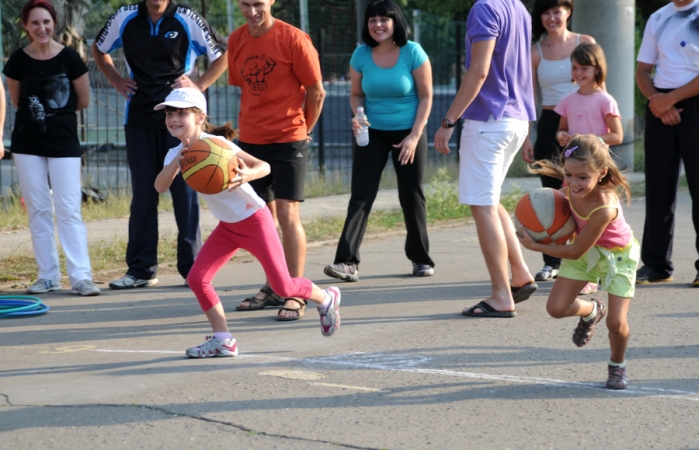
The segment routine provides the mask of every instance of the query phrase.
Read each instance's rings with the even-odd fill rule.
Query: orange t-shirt
[[[303,109],[306,93],[304,86],[313,85],[322,79],[318,55],[309,36],[297,28],[276,19],[272,28],[261,37],[253,37],[249,32],[247,24],[238,28],[228,37],[228,81],[230,85],[240,86],[242,91],[239,119],[240,141],[253,144],[287,143],[306,139],[307,131]]]

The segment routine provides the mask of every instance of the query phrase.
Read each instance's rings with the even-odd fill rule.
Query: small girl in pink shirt
[[[546,160],[540,160],[528,169],[532,172],[564,180],[564,187],[560,189],[567,196],[576,224],[576,236],[573,242],[567,245],[543,244],[535,242],[523,229],[518,230],[518,237],[525,248],[562,258],[562,265],[547,302],[547,311],[554,319],[579,315],[580,319],[573,335],[573,342],[580,348],[591,339],[595,326],[606,315],[607,309],[603,302],[594,298],[589,301],[577,297],[585,283],[600,280],[602,289],[607,290],[609,313],[607,317],[611,354],[608,366],[607,389],[625,389],[628,382],[626,371],[625,356],[629,335],[627,316],[630,300],[635,291],[636,270],[640,256],[640,247],[624,217],[618,194],[619,187],[630,199],[630,190],[627,181],[616,165],[609,149],[597,136],[587,134],[574,137],[561,155],[559,164]]]
[[[608,145],[617,145],[623,142],[623,132],[620,115],[617,103],[602,87],[606,79],[607,67],[605,56],[600,46],[595,43],[585,43],[576,47],[571,55],[573,81],[577,83],[579,87],[577,91],[564,97],[554,109],[561,117],[556,138],[563,148],[578,134],[592,134],[599,137]]]

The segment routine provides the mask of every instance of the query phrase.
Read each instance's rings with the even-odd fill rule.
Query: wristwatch
[[[442,119],[441,123],[441,127],[444,128],[448,129],[449,128],[453,128],[455,125],[455,123],[445,117],[445,118]]]

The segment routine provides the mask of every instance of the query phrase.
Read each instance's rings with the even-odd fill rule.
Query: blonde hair
[[[626,178],[616,164],[614,155],[606,144],[597,136],[590,134],[575,136],[560,155],[559,161],[539,160],[532,165],[528,165],[527,169],[530,173],[542,175],[564,180],[565,176],[564,167],[565,161],[569,159],[587,163],[594,172],[601,173],[607,168],[607,173],[599,182],[600,187],[606,189],[612,189],[617,191],[621,188],[629,204],[631,197],[630,187]]]
[[[208,122],[208,119],[205,119],[202,125],[202,130],[206,133],[223,137],[228,140],[232,140],[238,136],[238,131],[232,127],[232,123],[230,122],[220,126],[215,126]],[[182,108],[178,108],[170,106],[166,106],[164,111],[168,112],[182,110],[189,111],[197,114],[201,114],[204,112],[197,107]]]

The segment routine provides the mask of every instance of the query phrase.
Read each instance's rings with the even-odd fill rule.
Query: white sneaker
[[[62,290],[61,282],[45,279],[39,279],[28,288],[27,287],[26,293],[31,294],[41,294],[46,293],[52,291],[58,291]]]
[[[317,307],[320,316],[321,330],[323,336],[330,337],[340,326],[341,319],[340,316],[339,307],[341,300],[341,294],[339,289],[335,286],[331,286],[325,290],[331,296],[331,302],[326,311],[321,310],[320,305]]]
[[[156,278],[148,279],[148,280],[136,278],[130,275],[124,275],[126,276],[116,279],[109,283],[109,287],[112,289],[126,289],[142,287],[149,287],[154,286],[158,284],[158,279]]]
[[[75,284],[72,288],[71,293],[84,296],[95,296],[101,294],[101,290],[96,286],[92,280],[88,279],[84,279]]]
[[[227,357],[237,356],[238,354],[237,341],[233,338],[227,341],[222,341],[221,339],[211,336],[206,336],[207,341],[203,344],[186,350],[186,355],[191,358]]]
[[[535,281],[551,281],[557,278],[560,269],[553,268],[552,266],[545,265],[542,270],[536,273],[535,277]]]

